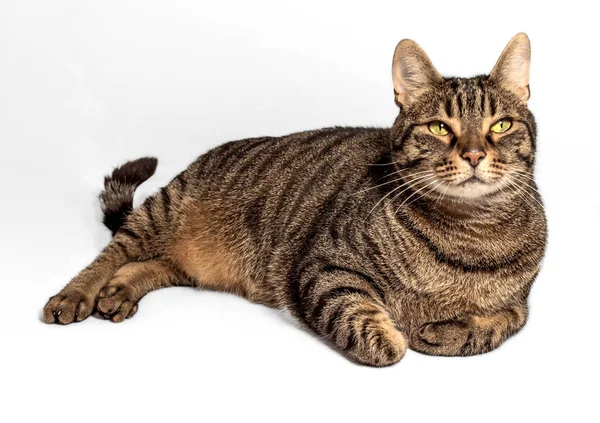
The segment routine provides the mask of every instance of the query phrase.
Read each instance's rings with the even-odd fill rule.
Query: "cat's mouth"
[[[481,179],[475,175],[472,175],[472,176],[461,182],[456,186],[464,186],[477,183],[485,184],[486,182]]]
[[[502,188],[502,184],[497,181],[487,181],[480,176],[472,175],[460,182],[452,184],[448,184],[445,188],[439,188],[435,190],[440,192],[442,196],[448,195],[453,197],[474,199],[485,196],[497,191]]]

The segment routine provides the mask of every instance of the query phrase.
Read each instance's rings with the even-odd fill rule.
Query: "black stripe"
[[[368,256],[370,262],[377,274],[384,278],[388,276],[388,272],[386,268],[385,270],[376,259],[383,256],[382,252],[380,248],[374,240],[365,232],[361,234],[362,236],[362,241],[367,245],[370,250]],[[384,290],[378,282],[374,281],[377,286],[373,288],[378,292],[378,296],[384,300],[385,294]],[[403,288],[406,288],[398,276],[394,274],[393,276],[394,282]],[[387,280],[393,279],[388,277]]]
[[[458,92],[458,91],[460,84],[458,79],[456,78],[452,78],[450,82],[450,86],[451,88],[454,92],[456,95]]]
[[[303,313],[303,317],[306,317],[306,311],[309,306],[310,301],[313,299],[313,293],[314,288],[318,283],[321,279],[321,274],[318,272],[312,276],[312,277],[302,284],[300,284],[300,290],[298,302],[298,309]],[[308,265],[303,268],[303,273],[306,273]]]
[[[374,325],[376,326],[378,322],[372,316],[379,314],[381,312],[378,310],[372,309],[370,310],[366,310],[358,312],[357,315],[364,318],[364,320],[361,325],[361,330],[359,331],[361,339],[366,342],[369,332],[368,325]]]
[[[317,133],[302,139],[286,138],[280,140],[263,160],[255,169],[255,175],[262,179],[264,171],[268,168],[271,174],[281,173],[280,169],[286,170],[300,159],[304,154],[314,148],[314,141],[326,140],[326,137],[341,131],[336,128],[329,128],[317,131]],[[257,195],[264,194],[268,195],[272,189],[269,183],[264,186],[259,184],[259,189]],[[273,158],[283,156],[285,152],[290,152],[285,160],[281,161],[273,161]],[[295,145],[301,145],[301,147],[295,151],[291,152],[292,143]],[[295,178],[291,178],[291,180],[281,192],[286,192],[290,183],[295,181]],[[310,160],[315,156],[311,156],[306,161]],[[281,209],[278,204],[277,210]],[[259,190],[262,186],[264,190]]]
[[[328,303],[337,299],[352,295],[359,295],[364,297],[367,299],[371,299],[372,297],[368,292],[363,289],[353,287],[349,286],[340,286],[332,289],[326,292],[320,296],[318,301],[311,314],[310,319],[313,322],[317,320]]]
[[[406,213],[403,213],[405,226],[411,233],[423,241],[431,252],[433,253],[437,261],[459,268],[463,271],[468,272],[475,272],[479,271],[484,272],[496,272],[500,269],[506,268],[510,266],[517,266],[521,261],[521,259],[527,257],[527,248],[518,251],[511,256],[506,258],[499,262],[481,264],[473,263],[466,263],[458,258],[445,255],[433,242],[433,241],[418,229],[414,223]]]
[[[524,155],[518,151],[516,151],[516,154],[519,159],[523,161],[530,167],[533,165],[533,155]]]
[[[161,190],[162,198],[162,204],[164,212],[168,221],[169,218],[170,209],[171,203],[171,197],[170,195],[167,187],[163,187]]]
[[[417,124],[411,124],[403,133],[397,146],[395,146],[395,149],[402,149],[404,145],[404,144],[408,138],[412,133]]]
[[[287,224],[291,218],[297,215],[298,210],[304,202],[307,192],[313,192],[309,189],[314,187],[314,182],[318,180],[320,184],[326,183],[322,178],[321,171],[332,172],[330,163],[326,160],[322,160],[316,170],[312,172],[309,178],[303,178],[301,187],[300,185],[296,191],[300,194],[294,200],[292,206],[286,214],[286,218],[285,222],[282,226],[287,228]],[[332,150],[337,147],[343,142],[356,136],[357,131],[352,131],[350,134],[346,133],[341,134],[333,140],[329,140],[328,144],[323,148],[316,152],[312,157],[328,157],[328,153]],[[291,186],[299,180],[291,178],[281,192],[291,192]],[[276,215],[280,214],[282,206],[289,202],[291,199],[283,197],[278,204]],[[339,177],[338,182],[344,183],[344,178]]]
[[[121,227],[118,232],[119,234],[123,234],[128,236],[137,240],[141,240],[143,238],[136,233],[126,227]]]
[[[533,128],[532,127],[527,121],[519,119],[515,119],[515,121],[521,123],[526,126],[532,145],[534,148],[535,150],[536,144],[536,139]]]
[[[300,286],[303,273],[306,266],[303,266],[304,260],[310,253],[316,241],[316,236],[321,228],[320,224],[324,218],[323,213],[332,208],[341,189],[339,189],[327,198],[315,213],[312,220],[307,226],[310,228],[304,237],[303,242],[296,251],[294,260],[290,266],[290,270],[288,274],[289,290],[291,303],[298,318],[308,324],[304,315],[304,311],[300,299],[300,295],[301,291]]]
[[[491,113],[491,117],[492,116],[496,115],[497,109],[497,100],[495,96],[490,91],[489,96]]]
[[[333,330],[335,325],[340,322],[338,320],[343,313],[346,309],[346,304],[340,303],[342,304],[337,305],[333,311],[330,315],[327,321],[327,323],[324,330],[324,334],[326,335],[331,334]]]
[[[185,191],[187,187],[187,182],[185,177],[184,172],[181,172],[175,179],[179,182],[180,186],[180,191],[185,192]]]
[[[348,351],[352,350],[356,344],[357,339],[357,333],[354,328],[353,325],[357,317],[357,313],[354,313],[347,319],[346,324],[348,328],[348,334],[344,348]]]
[[[392,348],[385,348],[386,356],[389,362],[392,362],[398,359],[398,355],[397,354]]]
[[[150,197],[144,202],[143,206],[148,216],[152,230],[154,235],[158,235],[159,231],[152,210],[154,201],[154,197]]]
[[[460,353],[462,355],[472,354],[474,352],[472,343],[473,339],[473,332],[469,331],[467,338],[465,342],[461,348]]]
[[[483,347],[484,351],[482,352],[487,352],[492,350],[493,348],[493,337],[495,333],[494,329],[493,328],[486,332],[484,336],[486,340]]]
[[[459,92],[456,97],[458,110],[459,116],[463,116],[463,103],[462,96]]]
[[[123,253],[127,260],[129,260],[131,256],[130,255],[125,245],[119,241],[115,241],[115,245],[121,248],[121,252]]]
[[[327,265],[321,270],[324,272],[334,272],[338,271],[348,273],[357,276],[368,283],[374,290],[384,303],[385,298],[385,294],[380,284],[371,277],[361,272],[356,270],[334,265]]]
[[[220,155],[220,159],[218,163],[210,166],[211,170],[229,168],[229,160],[233,158],[240,159],[253,150],[262,145],[273,138],[267,137],[265,138],[248,139],[240,141],[235,141],[228,145],[228,148],[225,153]]]
[[[245,177],[247,170],[256,167],[256,160],[264,154],[269,155],[272,150],[273,143],[265,142],[254,146],[246,151],[240,151],[230,158],[236,162],[224,167],[219,167],[217,172],[224,172],[224,180],[219,188],[223,192],[229,192],[235,185],[245,181]],[[278,142],[283,142],[282,140],[278,140]]]
[[[486,103],[486,91],[483,79],[479,78],[481,79],[478,79],[478,86],[480,90],[480,103],[481,113],[484,114],[486,109],[485,105]]]
[[[366,342],[368,333],[368,327],[369,325],[374,323],[376,321],[373,319],[368,317],[363,320],[359,334],[360,332],[360,337],[363,342]]]
[[[450,98],[447,98],[445,104],[445,110],[448,117],[451,118],[453,117],[452,102]]]

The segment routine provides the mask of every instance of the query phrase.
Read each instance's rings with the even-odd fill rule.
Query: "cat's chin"
[[[458,199],[465,199],[474,200],[486,197],[499,191],[504,185],[500,183],[488,183],[476,177],[472,177],[458,184],[441,186],[436,190],[442,195]]]

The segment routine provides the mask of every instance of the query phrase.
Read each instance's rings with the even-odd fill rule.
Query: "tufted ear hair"
[[[524,33],[519,33],[511,39],[503,51],[490,74],[490,79],[495,81],[501,88],[513,92],[524,104],[529,98],[529,79],[530,59],[531,51],[529,37]]]
[[[417,43],[411,40],[406,39],[399,42],[395,50],[392,68],[392,76],[396,103],[401,106],[407,106],[420,92],[436,82],[443,80],[442,76],[436,70],[426,54]]]

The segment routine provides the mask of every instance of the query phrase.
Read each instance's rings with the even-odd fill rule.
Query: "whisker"
[[[386,163],[374,163],[367,165],[370,166],[387,166],[397,164],[400,162],[398,161],[394,162]]]
[[[532,180],[526,180],[520,175],[513,175],[515,174],[511,175],[516,181],[520,182],[525,186],[523,187],[528,188],[535,192],[541,197],[541,193],[534,187],[530,185],[530,182],[532,182]]]
[[[441,182],[437,185],[433,187],[428,191],[427,192],[422,194],[407,204],[407,206],[411,204],[419,199],[424,197],[430,194],[440,186],[443,184],[443,181],[439,181]]]
[[[435,174],[432,173],[431,175],[426,175],[417,177],[393,189],[381,198],[373,207],[369,212],[365,218],[365,221],[368,217],[378,205],[382,202],[389,196],[396,191],[403,187],[416,181],[435,177]]]
[[[389,202],[389,204],[393,203],[397,198],[405,192],[414,187],[417,184],[411,184],[399,193],[396,194]],[[436,175],[432,175],[428,178],[424,178],[416,182],[429,182],[431,179],[436,177]],[[410,182],[415,182],[414,180]]]
[[[430,172],[432,171],[426,170],[428,171],[417,172],[413,174],[407,175],[402,176],[393,180],[389,181],[376,185],[372,187],[366,188],[362,190],[360,190],[353,194],[351,195],[354,195],[374,189],[378,188],[382,186],[396,182],[401,180],[404,178],[408,178],[416,176],[425,173]]]
[[[508,171],[512,173],[517,173],[523,175],[530,176],[533,178],[534,175],[533,172],[517,169],[509,169]]]
[[[515,182],[512,181],[512,178],[509,177],[509,178],[505,180],[509,183],[509,187],[510,191],[514,193],[516,196],[520,198],[532,207],[534,207],[534,206],[524,195]]]
[[[528,183],[531,182],[533,182],[533,175],[531,174],[523,174],[519,173],[516,171],[510,171],[506,173],[508,173],[514,176],[514,177],[518,177],[522,180]]]
[[[443,192],[440,199],[439,197],[437,201],[436,199],[436,205],[445,198],[445,196],[448,190],[449,190],[450,184],[447,183],[446,189]]]
[[[403,207],[406,202],[413,196],[424,189],[436,182],[438,182],[437,178],[436,180],[430,182],[416,191],[414,192],[405,199],[396,210],[395,213],[397,213],[400,208]]]
[[[405,172],[411,169],[412,168],[407,168],[403,169],[400,169],[396,171],[392,172],[387,175],[383,176],[381,179],[387,178],[391,176],[395,175],[402,172]],[[426,170],[418,172],[412,174],[410,175],[414,175],[427,172],[432,170],[427,169],[429,170]]]
[[[513,175],[508,175],[509,177],[509,181],[511,181],[518,190],[523,193],[529,195],[543,210],[543,205],[539,200],[523,187],[521,182],[521,185],[517,183],[518,181],[517,179],[513,179]],[[536,207],[535,205],[528,201],[526,197],[523,197],[524,200],[527,200],[528,203],[535,208]]]

